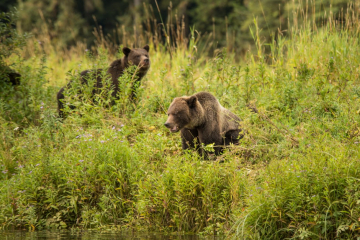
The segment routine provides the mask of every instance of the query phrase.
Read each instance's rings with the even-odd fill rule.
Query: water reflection
[[[19,231],[0,231],[0,239],[3,240],[129,240],[127,239],[136,240],[221,240],[225,238],[217,236],[215,237],[203,237],[195,235],[168,235],[153,233],[140,233],[118,232],[110,232],[88,231],[39,231],[35,232]]]

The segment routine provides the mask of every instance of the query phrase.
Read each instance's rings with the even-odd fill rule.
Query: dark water
[[[127,239],[134,240],[221,240],[225,238],[217,236],[209,237],[205,237],[194,235],[168,235],[153,233],[140,233],[118,232],[112,232],[90,231],[78,231],[74,232],[70,231],[38,231],[34,232],[22,231],[0,231],[0,240],[68,240],[66,239],[73,240],[129,240]]]

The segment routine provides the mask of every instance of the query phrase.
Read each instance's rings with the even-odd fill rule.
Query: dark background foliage
[[[280,33],[286,35],[288,22],[294,17],[293,11],[299,4],[303,4],[303,10],[311,16],[313,11],[305,1],[296,2],[283,0],[260,0],[256,1],[242,0],[215,0],[211,1],[199,0],[176,0],[172,1],[138,0],[124,0],[120,1],[104,0],[23,0],[13,1],[5,0],[0,3],[0,11],[8,11],[15,6],[19,11],[18,28],[25,32],[31,32],[39,35],[39,29],[46,30],[52,40],[66,48],[73,45],[78,41],[85,42],[89,45],[93,45],[95,38],[93,33],[94,29],[100,30],[107,38],[112,39],[116,45],[122,44],[120,35],[125,33],[132,34],[137,31],[134,26],[146,28],[147,23],[151,22],[152,28],[146,31],[154,31],[162,26],[162,22],[167,26],[177,24],[176,19],[185,23],[185,34],[189,36],[189,30],[192,26],[202,35],[211,34],[210,39],[214,40],[215,47],[227,46],[232,49],[243,50],[254,42],[249,35],[249,29],[256,18],[263,37],[270,38]],[[315,2],[316,10],[315,20],[319,22],[325,21],[323,12],[341,16],[341,10],[346,8],[350,1],[342,0],[325,0]]]

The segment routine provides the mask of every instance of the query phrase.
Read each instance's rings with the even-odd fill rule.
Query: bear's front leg
[[[215,155],[220,155],[222,151],[223,147],[223,140],[219,130],[217,129],[211,129],[207,130],[204,130],[199,132],[199,139],[201,144],[205,146],[210,144],[214,144],[214,147]],[[203,150],[203,155],[205,159],[209,159],[209,157],[211,154],[211,152]]]
[[[198,151],[200,150],[199,145],[198,131],[197,130],[183,129],[181,130],[182,148],[183,150],[190,149],[195,149]]]

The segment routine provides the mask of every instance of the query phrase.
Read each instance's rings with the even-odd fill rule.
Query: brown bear
[[[7,66],[1,66],[0,64],[0,76],[5,82],[9,83],[14,86],[20,85],[20,83],[21,75],[18,73],[14,71],[14,70]]]
[[[131,49],[125,46],[122,50],[124,54],[124,57],[116,60],[111,63],[106,73],[110,75],[111,79],[111,83],[114,89],[112,95],[116,98],[119,91],[119,82],[118,78],[122,75],[125,69],[132,65],[138,66],[138,69],[136,71],[136,82],[139,82],[146,74],[150,67],[149,48],[148,44],[142,48]],[[100,88],[102,88],[102,80],[101,75],[102,69],[95,70],[86,70],[80,73],[82,84],[87,84],[87,78],[90,76],[95,76],[96,78],[95,88],[94,89],[93,94],[98,93]],[[59,116],[64,117],[63,109],[64,107],[64,90],[72,86],[70,81],[65,87],[61,88],[57,95],[58,107]],[[135,91],[134,86],[129,97],[132,101],[135,95]],[[133,86],[139,85],[134,83]]]
[[[214,144],[215,155],[219,155],[222,151],[224,146],[231,144],[238,144],[239,139],[243,137],[239,122],[241,121],[239,117],[220,105],[219,101],[211,94],[207,92],[200,92],[190,96],[178,97],[173,100],[167,112],[168,116],[165,126],[170,129],[171,132],[176,132],[181,131],[182,145],[182,149],[195,149],[207,159],[209,153],[201,150],[200,146],[203,145]]]

